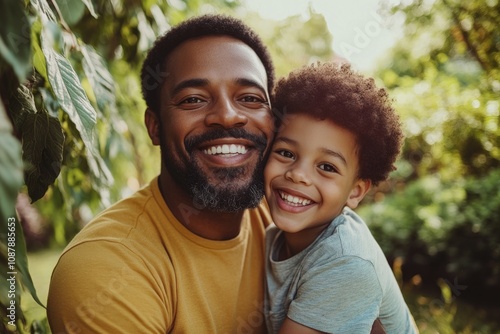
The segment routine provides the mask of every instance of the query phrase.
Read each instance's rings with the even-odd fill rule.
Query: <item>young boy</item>
[[[376,88],[374,81],[352,71],[349,66],[329,63],[318,63],[293,72],[276,85],[273,108],[278,111],[278,130],[265,171],[266,195],[274,222],[267,231],[266,271],[267,289],[265,311],[269,333],[369,333],[375,321],[380,322],[386,333],[418,333],[392,272],[381,249],[360,217],[353,211],[372,186],[387,178],[399,153],[403,138],[399,119],[391,105],[386,90]]]

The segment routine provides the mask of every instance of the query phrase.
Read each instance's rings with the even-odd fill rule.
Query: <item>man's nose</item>
[[[207,126],[214,127],[231,128],[244,126],[249,121],[243,110],[241,110],[235,102],[228,98],[220,98],[213,106],[206,116],[205,121]]]

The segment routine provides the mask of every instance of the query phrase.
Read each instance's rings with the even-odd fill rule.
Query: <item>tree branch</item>
[[[455,8],[450,5],[447,0],[442,0],[445,6],[447,6],[450,10],[453,20],[459,29],[467,48],[471,53],[472,55],[480,65],[484,71],[488,73],[491,70],[489,64],[484,61],[480,56],[476,47],[472,41],[469,32],[465,30],[461,23],[459,18],[459,14],[454,10]]]

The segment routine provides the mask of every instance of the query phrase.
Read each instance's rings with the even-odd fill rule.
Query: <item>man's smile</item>
[[[248,150],[246,146],[242,145],[230,144],[226,144],[222,145],[214,145],[203,150],[204,153],[208,155],[231,155],[243,154],[247,153]]]

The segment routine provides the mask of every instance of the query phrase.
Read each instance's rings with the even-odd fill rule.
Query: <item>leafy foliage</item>
[[[456,280],[467,287],[463,297],[473,301],[492,302],[500,289],[500,192],[500,170],[495,170],[482,179],[471,178],[464,182],[442,182],[437,175],[425,177],[413,183],[401,192],[387,197],[383,201],[362,207],[360,214],[366,219],[374,236],[391,260],[400,257],[404,259],[404,273],[407,279],[417,275],[430,287],[442,277],[451,281]]]
[[[332,59],[334,55],[331,47],[333,38],[328,29],[324,16],[315,12],[310,8],[307,16],[299,15],[289,17],[281,21],[264,20],[256,15],[249,15],[245,17],[245,21],[255,28],[268,47],[273,58],[277,77],[286,76],[291,70],[312,62],[321,60],[328,61]]]
[[[405,126],[406,139],[398,171],[391,182],[376,190],[371,204],[365,206],[362,211],[380,244],[392,259],[401,256],[405,262],[404,268],[407,279],[417,275],[429,286],[434,286],[442,278],[457,280],[468,287],[464,294],[465,298],[484,303],[491,299],[494,291],[500,291],[498,276],[500,221],[499,217],[500,153],[500,83],[499,60],[500,50],[498,24],[500,20],[500,10],[495,1],[481,1],[461,2],[452,0],[404,2],[390,10],[406,18],[404,43],[399,43],[392,51],[391,57],[381,64],[376,76],[388,87]]]
[[[498,42],[500,34],[496,27],[500,21],[500,10],[495,1],[478,2],[474,1],[465,3],[451,0],[441,0],[429,2],[419,0],[393,8],[393,12],[402,13],[406,18],[405,33],[405,43],[400,43],[393,51],[391,63],[383,62],[377,75],[391,91],[406,126],[407,139],[403,157],[414,169],[413,178],[436,172],[446,179],[453,179],[470,175],[484,175],[492,169],[500,167],[500,130],[499,126],[500,104],[498,98],[500,91],[500,74],[499,70],[500,48]]]

